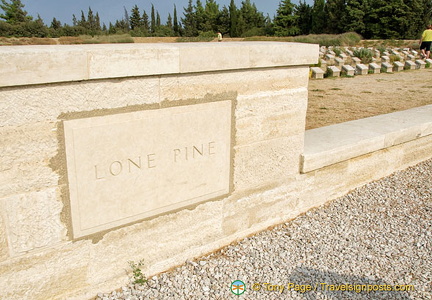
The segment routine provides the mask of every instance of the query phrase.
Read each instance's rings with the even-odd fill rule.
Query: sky
[[[132,8],[136,3],[142,12],[144,9],[150,17],[152,1],[148,0],[20,0],[24,5],[24,9],[35,19],[39,14],[45,23],[49,26],[54,17],[61,22],[72,25],[72,15],[74,14],[78,20],[81,18],[81,10],[83,10],[86,17],[90,6],[95,15],[98,11],[102,23],[104,23],[108,26],[110,22],[115,23],[116,20],[121,20],[124,15],[124,6],[130,14]],[[177,15],[180,20],[183,16],[184,9],[188,4],[188,0],[153,0],[154,7],[160,14],[162,23],[166,23],[169,12],[173,17],[173,8],[175,3],[177,10]],[[276,13],[280,0],[253,0],[250,2],[254,3],[259,11],[273,18]],[[224,6],[229,6],[230,0],[215,0],[220,9]],[[242,0],[235,0],[236,6],[240,8]],[[311,5],[314,0],[306,0],[307,3]],[[292,0],[292,3],[297,4],[298,0]],[[194,5],[197,0],[192,0]],[[206,1],[202,0],[203,6]]]

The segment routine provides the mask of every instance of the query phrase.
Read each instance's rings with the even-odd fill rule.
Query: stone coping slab
[[[99,79],[186,73],[258,68],[294,66],[316,64],[318,60],[319,45],[311,44],[270,42],[231,42],[227,43],[177,43],[77,45],[4,46],[0,48],[0,87],[22,85]]]
[[[305,173],[346,160],[375,151],[379,150],[403,143],[432,134],[432,104],[403,111],[356,120],[305,131],[305,146],[302,158],[301,172]]]

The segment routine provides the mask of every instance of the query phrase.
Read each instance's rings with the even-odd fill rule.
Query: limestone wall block
[[[57,152],[58,143],[57,138],[57,128],[54,122],[47,123],[39,122],[16,127],[10,126],[0,127],[0,158],[0,199],[9,195],[28,192],[56,186],[58,182],[58,175],[52,172],[52,170],[49,166],[49,161]]]
[[[11,88],[2,88],[0,102],[0,126],[20,126],[26,124],[40,122],[56,122],[61,114],[76,112],[89,112],[97,110],[121,108],[135,105],[152,104],[159,102],[159,79],[156,77],[148,77],[144,78],[136,78],[125,80],[118,79],[95,81],[76,83],[69,83],[49,85],[31,86],[19,89]]]
[[[300,134],[305,129],[305,120],[303,116],[306,110],[307,91],[304,87],[300,89],[284,90],[276,92],[260,93],[255,95],[245,96],[239,96],[237,102],[235,114],[236,126],[236,145],[241,145],[266,140]]]
[[[91,251],[89,247],[91,243],[90,241],[82,242],[69,243],[45,249],[35,253],[17,257],[0,264],[0,289],[2,290],[1,299],[33,299],[37,300],[56,299],[70,299],[69,294],[73,291],[82,291],[89,287],[87,280],[87,274]]]
[[[9,257],[9,249],[7,239],[7,234],[3,216],[0,213],[0,263],[8,259]]]
[[[234,148],[234,189],[238,191],[253,189],[271,184],[279,184],[294,174],[299,172],[300,155],[303,150],[304,136],[301,134],[284,138],[279,138],[261,142],[254,143],[250,145],[238,146]]]
[[[205,203],[137,223],[105,234],[102,239],[92,246],[92,254],[88,271],[89,283],[95,284],[121,276],[125,273],[125,270],[130,270],[128,261],[138,262],[143,258],[145,263],[143,269],[146,274],[154,274],[167,268],[177,261],[185,261],[188,257],[203,255],[203,249],[219,239],[223,238],[222,228],[223,206],[223,201],[211,201]],[[111,257],[117,257],[114,262]]]
[[[163,76],[160,80],[160,97],[161,101],[173,101],[204,98],[207,95],[218,95],[224,93],[234,92],[238,95],[247,95],[269,91],[275,91],[287,89],[295,89],[307,85],[308,77],[308,72],[304,68],[291,67],[287,68],[246,70],[229,71],[218,73],[213,73],[196,75],[194,74],[175,76]]]
[[[30,193],[11,196],[1,199],[1,205],[8,235],[8,242],[11,255],[18,255],[39,248],[43,248],[57,244],[66,238],[66,230],[65,225],[60,221],[60,216],[63,206],[62,202],[58,198],[58,192],[56,188],[51,188],[44,190]]]

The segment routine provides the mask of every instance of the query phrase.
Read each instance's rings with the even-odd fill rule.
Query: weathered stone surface
[[[330,76],[335,77],[339,77],[340,75],[340,69],[338,67],[334,66],[330,66],[326,69],[330,71],[329,72]]]
[[[381,66],[382,72],[389,73],[391,73],[393,70],[393,66],[389,63],[385,62],[381,64]]]
[[[404,65],[403,63],[399,61],[395,61],[393,64],[393,71],[398,72],[403,70],[404,69]]]
[[[294,135],[301,134],[304,130],[305,124],[303,116],[307,108],[306,105],[307,93],[307,89],[291,89],[274,92],[268,92],[265,96],[261,94],[239,96],[237,100],[237,105],[235,114],[236,118],[236,145],[238,146],[277,138],[288,137]]]
[[[377,74],[380,73],[381,69],[381,66],[375,63],[370,63],[369,65],[369,69],[373,74]]]
[[[2,216],[2,214],[0,214],[0,263],[8,259],[9,257],[9,251],[7,239],[8,236],[6,231],[5,226],[4,220]],[[0,208],[3,212],[4,210],[0,203]]]
[[[56,58],[47,57],[57,53],[40,46],[36,52],[47,58],[46,65],[33,66],[32,80],[25,68],[12,74],[8,84],[31,84],[27,86],[0,87],[0,144],[0,182],[0,288],[5,299],[92,299],[99,289],[112,290],[128,282],[128,261],[145,260],[144,273],[148,276],[164,271],[189,259],[212,251],[246,236],[286,220],[345,193],[350,189],[432,156],[432,127],[421,114],[412,115],[411,119],[423,122],[422,129],[397,127],[383,140],[383,149],[320,168],[305,174],[300,174],[300,156],[304,151],[304,120],[306,111],[309,65],[316,63],[318,45],[305,49],[303,45],[281,43],[277,45],[245,43],[208,45],[176,45],[188,58],[171,67],[172,48],[161,45],[155,47],[166,62],[150,63],[155,74],[145,75],[149,69],[136,59],[140,54],[150,59],[157,52],[147,51],[151,46],[130,45],[78,46],[74,49],[91,49],[95,56],[90,57],[89,74],[102,79],[63,83],[53,83],[57,80],[66,80],[62,69],[57,78],[42,76],[49,65],[55,72],[68,56],[67,50]],[[191,106],[224,100],[233,102],[233,129],[231,133],[233,144],[231,172],[231,190],[229,195],[92,236],[92,239],[73,240],[72,234],[66,177],[62,121],[66,120],[92,118],[177,106]],[[28,48],[16,48],[18,59],[28,54]],[[115,70],[112,66],[126,63],[130,70]],[[316,49],[311,59],[300,56],[312,49]],[[38,80],[51,80],[51,84],[32,85]],[[72,67],[68,67],[75,78],[80,78]],[[223,62],[235,59],[240,60],[228,65]],[[202,63],[210,59],[208,55],[217,57],[214,61]],[[156,74],[171,70],[178,73]],[[200,63],[195,65],[189,63],[195,59]],[[6,53],[8,48],[1,48],[0,53]],[[113,65],[103,65],[104,59]],[[129,50],[132,58],[127,64]],[[357,139],[367,138],[360,133]],[[100,153],[92,148],[95,156]]]
[[[0,74],[0,86],[8,86],[97,79],[184,73],[256,68],[261,67],[271,67],[301,65],[317,63],[317,57],[318,45],[289,43],[251,42],[253,43],[221,43],[215,44],[203,43],[147,44],[89,45],[53,46],[34,46],[14,47],[5,46],[0,49],[0,63],[6,66]],[[65,61],[69,62],[66,66]]]
[[[232,102],[228,100],[199,104],[81,119],[64,121],[68,174],[73,231],[75,238],[105,230],[223,195],[229,193],[230,175]]]
[[[10,251],[15,255],[24,253],[31,250],[48,247],[58,244],[65,238],[66,230],[60,219],[60,213],[63,207],[57,196],[58,190],[54,188],[35,192],[12,196],[1,199],[1,205],[5,212]]]
[[[405,63],[404,68],[407,70],[412,70],[416,69],[416,63],[410,60],[407,60]]]
[[[422,60],[417,60],[415,61],[416,67],[416,69],[424,69],[426,65],[426,62]]]
[[[342,73],[345,75],[350,76],[354,76],[355,74],[355,69],[349,65],[343,65],[342,68]]]
[[[305,137],[305,151],[302,158],[302,172],[309,172],[316,169],[358,156],[413,140],[419,137],[427,136],[432,134],[432,105],[428,105],[420,108],[416,108],[404,111],[347,122],[319,128],[307,131]]]
[[[323,79],[324,77],[324,72],[321,68],[317,67],[311,67],[312,77],[314,79]]]
[[[303,135],[299,134],[288,138],[280,138],[238,147],[234,148],[234,189],[239,191],[243,190],[254,189],[268,185],[278,184],[294,174],[298,173],[299,160],[303,145]]]
[[[362,64],[357,64],[356,67],[355,74],[358,75],[367,75],[368,73],[368,67],[366,65]]]

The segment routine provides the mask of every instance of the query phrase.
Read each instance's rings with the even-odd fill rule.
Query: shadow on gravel
[[[292,292],[296,287],[301,290],[301,286],[310,286],[311,290],[302,292],[297,290],[297,294],[302,296],[306,299],[371,299],[413,300],[409,296],[406,291],[394,291],[395,286],[389,284],[378,278],[369,277],[369,278],[337,273],[330,271],[323,271],[306,267],[297,267],[288,278],[289,282],[294,285],[291,289]],[[413,288],[405,285],[397,288]]]

